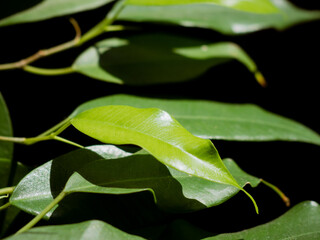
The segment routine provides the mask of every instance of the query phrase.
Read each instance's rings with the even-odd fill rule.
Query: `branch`
[[[40,50],[34,54],[26,58],[16,62],[5,64],[0,64],[0,70],[5,70],[23,68],[41,58],[69,49],[77,45],[81,38],[81,30],[76,20],[72,18],[70,18],[70,23],[73,25],[76,35],[74,39],[65,43],[56,46],[48,49]]]

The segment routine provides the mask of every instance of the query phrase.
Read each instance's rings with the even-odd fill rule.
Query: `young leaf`
[[[276,140],[305,142],[320,145],[320,137],[317,133],[297,122],[269,112],[251,104],[232,104],[209,101],[197,100],[176,100],[160,99],[126,95],[113,95],[92,100],[81,105],[71,114],[71,118],[82,112],[92,108],[109,105],[127,105],[135,107],[146,108],[155,107],[163,110],[167,112],[176,119],[189,131],[193,134],[202,138],[244,141],[272,141]]]
[[[266,224],[246,230],[237,233],[233,233],[223,234],[213,237],[205,238],[207,240],[223,240],[254,239],[270,239],[285,240],[289,239],[304,240],[314,240],[319,239],[320,235],[320,208],[318,203],[311,201],[307,201],[301,203],[297,205],[289,211],[282,216]]]
[[[168,166],[183,172],[212,181],[225,184],[229,184],[238,188],[241,188],[223,164],[217,151],[210,140],[206,140],[195,136],[190,133],[166,112],[155,108],[149,108],[141,109],[128,106],[114,106],[108,106],[95,108],[85,111],[71,119],[71,124],[80,131],[87,135],[105,143],[118,144],[133,144],[141,147],[146,150],[161,162]]]
[[[236,0],[232,1],[224,0],[127,0],[127,4],[132,5],[167,5],[190,4],[201,3],[210,4],[214,4],[243,11],[247,11],[255,13],[273,13],[278,11],[278,10],[273,4],[270,0]]]
[[[144,239],[144,238],[126,233],[104,222],[95,220],[94,220],[73,224],[64,225],[39,227],[31,229],[27,232],[12,236],[6,239],[11,240],[44,240],[42,239],[51,240],[58,240],[62,239],[67,240],[77,240],[86,239],[103,240],[107,239],[118,240],[140,240]]]
[[[258,14],[250,12],[239,11],[228,7],[207,3],[199,3],[179,5],[148,6],[146,5],[127,5],[117,18],[120,20],[139,22],[145,21],[149,22],[168,23],[181,25],[187,27],[197,27],[216,30],[224,34],[243,34],[257,31],[268,28],[274,28],[280,30],[282,30],[298,23],[315,20],[320,18],[320,11],[307,11],[296,7],[286,0],[269,0],[279,11],[275,13]]]
[[[18,0],[12,0],[7,2],[0,5],[0,26],[4,26],[9,25],[23,23],[38,21],[70,14],[93,9],[97,8],[106,4],[114,0],[76,0],[65,0],[61,1],[49,0],[39,0],[25,1],[22,3]]]
[[[75,71],[95,79],[121,84],[138,85],[178,82],[189,80],[202,74],[212,67],[233,59],[237,60],[243,64],[255,75],[258,71],[257,67],[253,61],[238,45],[229,42],[211,43],[199,39],[175,35],[155,33],[153,34],[141,34],[128,37],[124,39],[114,38],[108,39],[101,41],[87,49],[78,57],[73,65]]]

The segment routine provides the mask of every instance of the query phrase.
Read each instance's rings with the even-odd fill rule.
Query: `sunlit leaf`
[[[93,9],[97,8],[106,4],[114,0],[65,0],[61,1],[49,0],[33,0],[29,1],[11,0],[4,2],[0,3],[0,26],[4,26],[9,25],[22,23],[38,21],[70,14]]]
[[[235,0],[231,1],[227,0],[128,0],[126,4],[133,5],[166,5],[189,4],[193,4],[197,3],[197,4],[201,3],[221,5],[222,6],[239,10],[252,12],[257,13],[270,13],[277,12],[277,9],[270,0]]]
[[[176,119],[189,131],[193,134],[204,138],[243,141],[272,141],[276,140],[305,142],[320,145],[320,135],[299,123],[281,116],[271,113],[257,106],[250,104],[233,104],[210,101],[183,99],[178,100],[172,99],[162,99],[125,95],[113,95],[89,101],[81,105],[71,114],[71,118],[84,111],[92,108],[109,105],[127,105],[135,107],[146,108],[155,107],[163,110],[167,112]]]
[[[250,12],[239,11],[231,8],[207,3],[198,3],[182,5],[151,6],[135,5],[127,5],[118,18],[122,20],[140,22],[144,21],[151,22],[176,24],[188,27],[197,27],[211,29],[218,31],[224,34],[243,34],[257,31],[268,28],[274,28],[280,30],[284,29],[299,23],[320,19],[320,11],[308,11],[296,7],[286,0],[270,0],[273,5],[278,9],[278,13],[262,14],[258,14]]]

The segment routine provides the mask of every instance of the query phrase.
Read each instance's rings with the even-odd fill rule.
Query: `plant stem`
[[[262,179],[261,178],[261,182],[272,189],[273,190],[279,195],[284,202],[287,207],[291,206],[290,205],[290,200],[279,188],[272,184]]]
[[[0,207],[0,211],[4,210],[11,206],[11,203],[9,202]]]
[[[83,35],[77,44],[79,46],[88,41],[103,33],[107,30],[108,30],[108,26],[109,26],[114,22],[116,18],[119,14],[123,8],[126,0],[121,0],[117,2],[116,2],[112,9],[111,10],[103,20],[91,29],[85,34]]]
[[[54,126],[46,131],[38,135],[37,137],[40,137],[49,135],[55,132],[56,134],[57,135],[61,133],[62,131],[61,129],[65,130],[66,129],[66,125],[69,126],[70,124],[70,118],[67,118],[65,119]]]
[[[24,232],[28,230],[34,226],[36,224],[52,209],[66,196],[66,193],[62,191],[45,209],[39,214],[35,217],[27,224],[16,233],[17,234]]]
[[[28,65],[27,65],[22,68],[22,69],[28,72],[40,75],[50,75],[48,76],[62,75],[74,73],[76,71],[71,67],[64,68],[52,69],[40,68]]]
[[[8,187],[0,189],[0,195],[2,195],[11,194],[14,190],[15,187]]]
[[[26,58],[16,62],[4,64],[0,64],[0,70],[7,70],[12,69],[23,68],[41,58],[69,49],[73,47],[77,44],[80,39],[81,35],[81,30],[77,22],[72,18],[71,17],[70,21],[74,28],[76,33],[76,35],[74,39],[65,43],[58,45],[48,49],[40,50],[34,54]]]

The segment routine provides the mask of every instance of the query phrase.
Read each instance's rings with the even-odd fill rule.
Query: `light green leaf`
[[[144,238],[126,233],[104,222],[95,220],[94,220],[73,224],[64,225],[39,227],[33,228],[23,233],[9,237],[8,240],[44,240],[42,239],[51,240],[83,240],[87,239],[102,240],[110,239],[115,240],[140,240],[144,239]]]
[[[245,240],[262,239],[268,239],[287,240],[291,239],[300,240],[316,240],[320,238],[320,208],[318,203],[311,201],[307,201],[301,203],[297,205],[282,216],[266,224],[253,228],[236,233],[222,234],[214,237],[204,238],[207,240],[236,240],[241,239]]]
[[[176,24],[188,27],[197,27],[211,29],[218,31],[224,34],[243,34],[258,31],[263,29],[272,28],[282,30],[296,24],[313,20],[320,19],[320,11],[309,11],[297,8],[286,0],[270,0],[273,5],[278,9],[278,13],[264,14],[257,14],[250,12],[238,11],[238,10],[222,6],[206,3],[198,3],[182,5],[153,6],[131,5],[126,6],[124,10],[120,14],[118,18],[120,20],[140,22],[145,21],[152,22]]]
[[[2,95],[0,91],[0,136],[5,136],[12,137],[12,130],[11,121],[7,107]],[[13,150],[13,143],[11,142],[1,141],[1,137],[0,140],[0,159],[10,159],[12,158]],[[0,186],[1,188],[1,184],[0,182]]]
[[[114,0],[65,0],[61,1],[51,0],[36,0],[26,1],[22,2],[18,0],[11,0],[4,3],[0,5],[0,26],[4,26],[9,25],[22,23],[38,21],[61,16],[89,10],[97,8],[106,4]]]
[[[127,0],[127,4],[132,5],[167,5],[190,4],[197,4],[201,3],[221,5],[222,6],[239,10],[252,12],[257,13],[272,13],[277,12],[278,9],[276,8],[270,0],[235,0],[231,1],[227,0]]]
[[[143,152],[139,152],[133,155],[125,154],[120,150],[112,146],[93,146],[86,149],[78,150],[53,160],[37,168],[22,180],[16,188],[10,200],[13,205],[33,214],[38,214],[48,205],[59,192],[63,191],[68,194],[79,192],[107,194],[120,194],[137,193],[143,191],[151,191],[158,206],[165,211],[183,212],[190,211],[194,211],[218,205],[226,201],[239,192],[239,189],[228,185],[215,183],[207,180],[189,175],[173,169],[162,164],[150,155]],[[252,187],[256,187],[261,180],[242,171],[232,159],[225,159],[224,163],[228,169],[242,187],[249,183]],[[111,149],[115,153],[117,152],[122,153],[113,155],[114,159],[109,159],[112,155],[101,155],[96,153],[103,152],[111,152]],[[48,218],[52,216],[53,210],[45,216]],[[74,205],[76,203],[72,202],[68,204]],[[55,210],[59,210],[60,206]]]
[[[118,144],[133,144],[141,147],[146,150],[161,162],[168,166],[183,172],[212,181],[225,184],[229,184],[236,187],[241,188],[223,164],[217,151],[210,140],[206,140],[195,136],[190,133],[166,112],[155,108],[147,108],[143,109],[126,106],[107,106],[95,108],[85,111],[71,119],[71,124],[80,131],[87,135],[105,143]]]
[[[101,41],[84,51],[76,60],[72,67],[77,72],[96,79],[116,83],[133,85],[152,84],[178,82],[189,80],[202,74],[215,65],[221,64],[233,59],[237,60],[243,64],[254,74],[258,73],[257,67],[253,61],[238,45],[228,42],[214,43],[184,36],[155,33],[156,34],[141,34],[132,36],[124,39],[114,38],[108,39]]]
[[[233,104],[199,100],[186,100],[162,99],[125,95],[114,95],[96,99],[85,103],[81,105],[71,114],[71,118],[84,111],[92,108],[109,105],[127,105],[135,107],[146,108],[155,107],[163,110],[167,112],[176,119],[189,131],[193,134],[202,138],[243,141],[272,141],[276,140],[305,142],[320,145],[320,137],[317,133],[297,122],[269,112],[257,106],[250,104]]]

